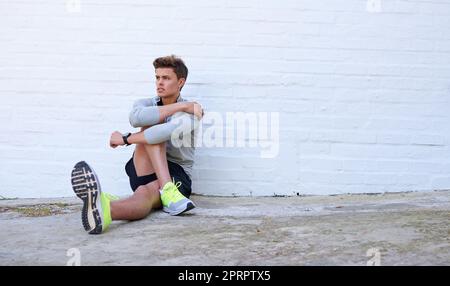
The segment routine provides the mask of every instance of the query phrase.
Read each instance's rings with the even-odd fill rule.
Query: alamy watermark
[[[273,158],[277,156],[279,152],[279,112],[226,112],[225,114],[218,112],[206,112],[201,121],[201,122],[195,117],[182,116],[174,117],[170,120],[178,127],[172,133],[171,142],[174,147],[204,147],[211,148],[215,147],[224,148],[260,148],[260,158]],[[195,139],[191,138],[191,132],[185,133],[185,130],[191,130],[196,129],[195,135]]]
[[[381,1],[382,0],[367,0],[366,5],[366,11],[372,13],[378,13],[382,12]]]
[[[81,0],[66,0],[65,6],[66,10],[66,12],[71,13],[80,13],[81,11]]]
[[[70,257],[67,262],[66,265],[69,266],[80,266],[81,264],[81,253],[79,249],[77,248],[71,248],[67,250],[66,255],[66,256]]]
[[[371,257],[370,258],[367,262],[367,266],[380,266],[381,264],[381,253],[379,249],[380,248],[371,248],[367,250],[366,255],[367,257]]]

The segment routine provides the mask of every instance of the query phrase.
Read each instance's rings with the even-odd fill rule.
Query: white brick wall
[[[446,0],[372,0],[294,0],[219,0],[215,1],[81,0],[80,12],[76,12],[76,0],[0,0],[0,121],[0,195],[6,197],[49,197],[72,196],[69,175],[74,162],[85,160],[93,165],[101,179],[103,189],[119,195],[131,194],[123,165],[131,155],[132,148],[110,149],[107,142],[113,130],[129,131],[128,113],[134,99],[154,96],[154,73],[151,62],[155,57],[174,53],[185,59],[191,72],[182,95],[201,102],[210,111],[227,112],[242,111],[280,112],[280,141],[278,157],[263,160],[256,148],[198,148],[194,179],[194,193],[224,195],[272,195],[358,193],[445,189],[450,188],[450,18],[450,3]]]

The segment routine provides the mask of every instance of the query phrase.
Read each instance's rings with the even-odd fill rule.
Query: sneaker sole
[[[172,211],[170,211],[170,209],[166,207],[163,207],[163,211],[170,214],[170,215],[174,216],[179,215],[192,209],[195,208],[195,204],[194,206],[193,202],[188,202],[185,207],[178,210]]]
[[[71,175],[71,180],[73,191],[83,202],[83,206],[81,216],[84,229],[90,234],[100,234],[102,231],[102,224],[101,209],[99,210],[101,206],[99,201],[101,192],[100,184],[96,174],[86,162],[82,161],[76,164],[73,169]]]

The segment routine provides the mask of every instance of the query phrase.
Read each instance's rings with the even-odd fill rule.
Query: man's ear
[[[180,91],[183,87],[186,81],[186,79],[184,78],[181,78],[178,80],[179,86]]]

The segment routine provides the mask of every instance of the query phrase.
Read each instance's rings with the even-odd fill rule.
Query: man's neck
[[[163,105],[166,105],[171,104],[177,102],[177,100],[180,95],[180,93],[176,94],[175,95],[170,97],[162,98],[161,99],[163,103]]]

